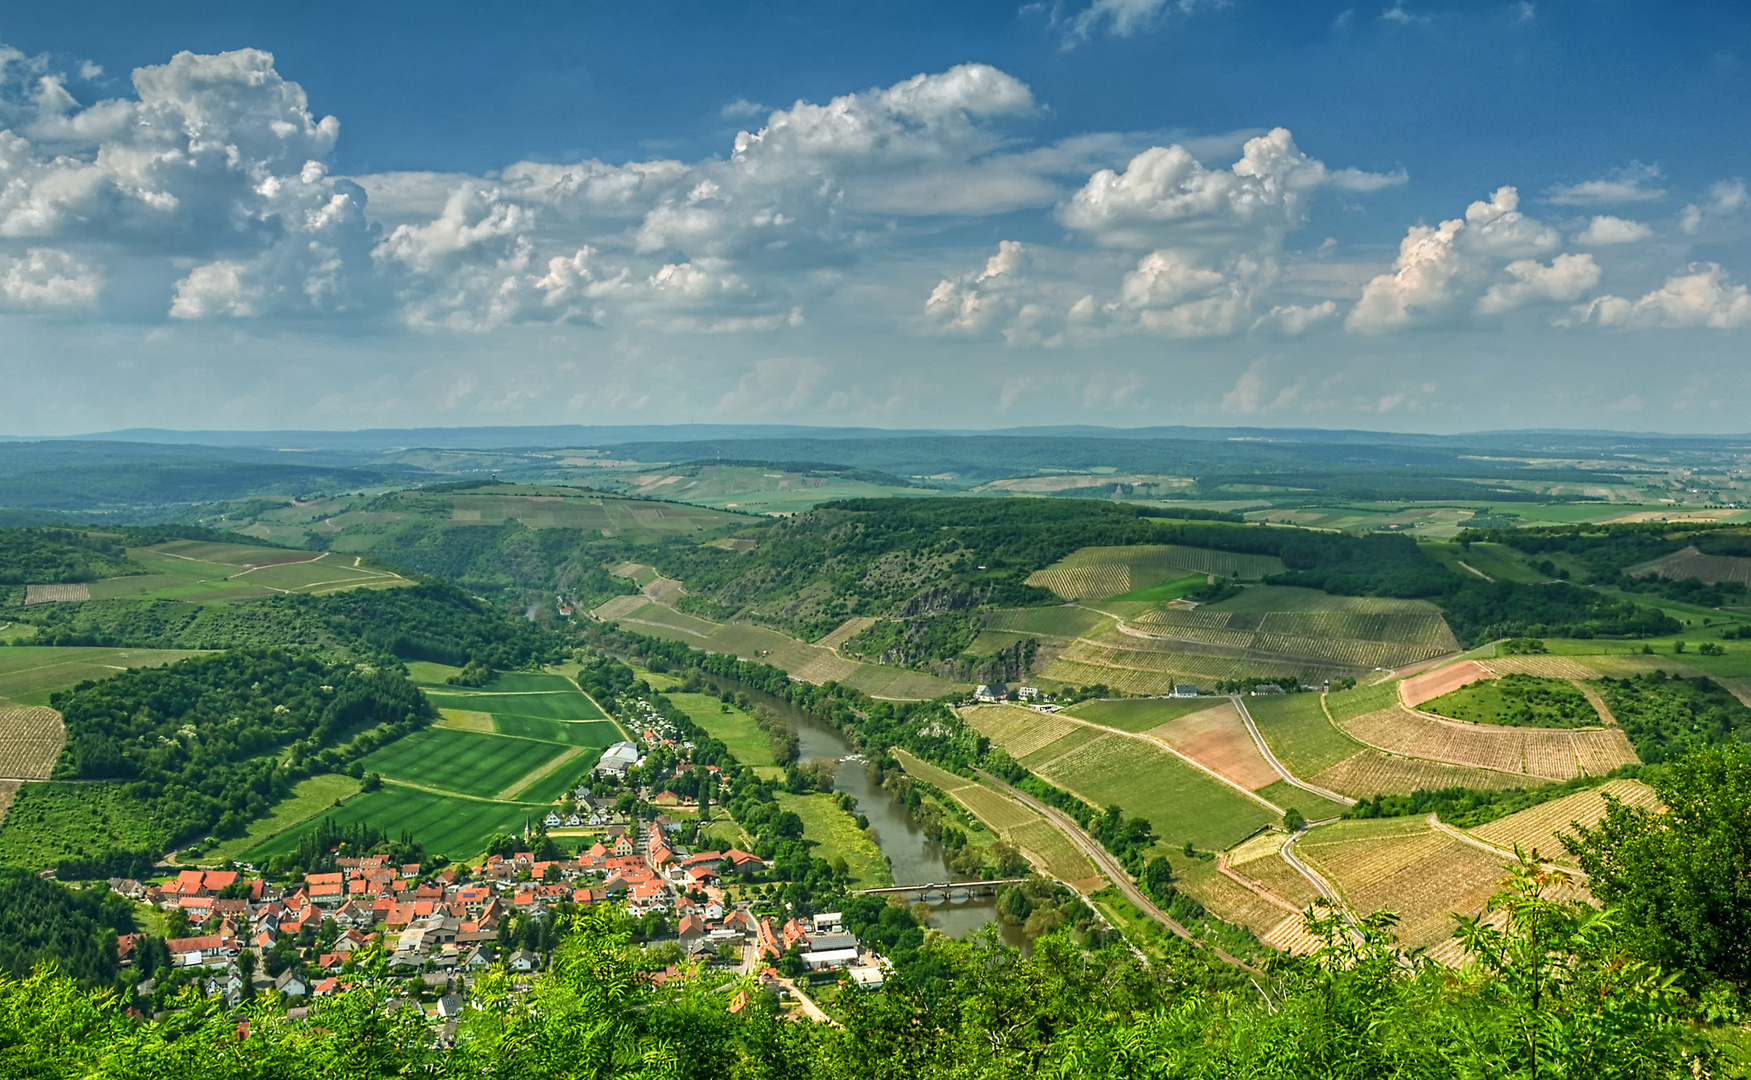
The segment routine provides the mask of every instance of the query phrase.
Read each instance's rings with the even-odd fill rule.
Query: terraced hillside
[[[1191,575],[1254,579],[1284,570],[1282,561],[1274,556],[1252,555],[1179,545],[1161,544],[1085,547],[1027,577],[1027,584],[1044,587],[1066,600],[1113,597],[1149,588]]]

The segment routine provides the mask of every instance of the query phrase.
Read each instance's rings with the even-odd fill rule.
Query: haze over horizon
[[[1751,316],[1751,146],[1724,136],[1751,101],[1751,12],[1725,3],[1274,3],[1263,0],[1109,0],[933,6],[906,0],[852,13],[799,4],[664,4],[627,10],[536,3],[508,13],[455,4],[306,5],[281,11],[106,1],[0,16],[0,433],[40,437],[150,427],[195,431],[741,423],[971,430],[1053,425],[1308,428],[1437,433],[1554,429],[1695,433],[1741,430]]]

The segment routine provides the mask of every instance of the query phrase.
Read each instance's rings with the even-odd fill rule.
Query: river
[[[754,704],[771,708],[797,729],[801,762],[828,760],[842,762],[836,772],[835,789],[851,794],[857,801],[858,811],[866,816],[897,884],[910,884],[970,880],[967,876],[950,871],[939,844],[931,839],[911,820],[900,800],[877,784],[861,760],[845,761],[854,751],[840,732],[786,701],[717,676],[714,681],[732,686],[748,695]],[[930,925],[955,937],[962,937],[988,923],[999,923],[1004,942],[1024,949],[1027,943],[1018,928],[1000,925],[993,898],[930,904]]]

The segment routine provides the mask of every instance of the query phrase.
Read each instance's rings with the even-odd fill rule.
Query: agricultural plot
[[[426,690],[426,695],[433,705],[441,709],[455,709],[547,718],[557,720],[579,721],[604,719],[603,715],[588,698],[574,688],[570,693],[519,693],[495,694]]]
[[[1497,678],[1497,673],[1475,661],[1465,660],[1406,678],[1399,685],[1400,697],[1404,704],[1414,707],[1457,690],[1479,680]]]
[[[1009,705],[976,705],[960,711],[963,719],[1017,759],[1033,753],[1075,730],[1079,726],[1055,715]]]
[[[1491,658],[1487,664],[1489,669],[1499,675],[1523,674],[1546,678],[1591,680],[1601,677],[1601,672],[1581,659],[1561,656],[1512,656]]]
[[[1200,902],[1211,912],[1225,921],[1245,927],[1256,935],[1264,935],[1276,927],[1287,914],[1284,908],[1220,872],[1214,862],[1199,862],[1187,869],[1177,881],[1181,890]]]
[[[414,733],[372,753],[363,762],[365,769],[411,784],[489,799],[568,750],[557,743],[436,728]]]
[[[54,692],[72,687],[85,680],[102,680],[129,668],[157,666],[204,654],[190,650],[164,650],[26,646],[0,649],[0,702],[24,705],[46,705]]]
[[[565,721],[511,714],[494,714],[492,731],[497,734],[579,747],[605,748],[624,738],[619,728],[610,721]]]
[[[337,804],[360,793],[361,781],[343,774],[318,774],[297,782],[289,796],[276,803],[267,816],[251,822],[242,836],[224,840],[204,856],[204,861],[214,863],[237,859],[245,852],[327,811],[333,810]]]
[[[1115,634],[1099,640],[1081,639],[1073,642],[1041,672],[1042,677],[1067,685],[1106,685],[1129,693],[1166,695],[1176,683],[1203,683],[1249,676],[1268,677],[1289,675],[1312,680],[1332,671],[1331,665],[1317,665],[1293,658],[1262,654],[1232,655],[1232,651],[1192,642],[1157,640]]]
[[[1047,588],[1066,600],[1120,596],[1194,574],[1246,578],[1255,578],[1284,570],[1281,561],[1273,557],[1240,554],[1176,545],[1138,545],[1084,548],[1029,576],[1027,583]]]
[[[986,629],[991,630],[1006,630],[1035,637],[1079,637],[1113,620],[1112,616],[1069,604],[1062,607],[1001,607],[986,617]]]
[[[1202,849],[1223,850],[1278,817],[1268,808],[1161,749],[1129,736],[1105,735],[1039,770],[1047,779],[1074,792],[1098,806],[1119,805],[1130,815],[1143,817],[1169,842],[1189,841]]]
[[[551,804],[561,799],[587,777],[601,756],[602,747],[586,747],[578,750],[573,756],[561,759],[547,774],[534,778],[525,786],[514,791],[514,800],[524,803]]]
[[[12,707],[0,706],[0,777],[9,780],[44,780],[48,778],[54,763],[65,742],[65,730],[60,714],[46,707],[34,706]]]
[[[1633,576],[1657,575],[1674,580],[1699,579],[1705,583],[1734,582],[1751,585],[1751,558],[1711,555],[1702,553],[1693,545],[1651,561],[1627,568],[1623,573]]]
[[[1247,697],[1245,704],[1262,736],[1276,757],[1298,778],[1308,779],[1353,756],[1363,748],[1331,722],[1322,707],[1319,694],[1300,694]]]
[[[1304,909],[1318,897],[1318,891],[1306,878],[1281,858],[1278,851],[1284,838],[1282,833],[1272,832],[1260,836],[1266,841],[1263,854],[1255,854],[1243,861],[1231,856],[1227,864],[1233,870],[1296,908]]]
[[[1362,742],[1397,755],[1553,780],[1568,780],[1585,772],[1603,771],[1639,760],[1626,735],[1619,729],[1574,730],[1490,727],[1442,720],[1394,706],[1344,722],[1345,732]]]
[[[1318,821],[1340,816],[1348,809],[1347,804],[1334,801],[1300,788],[1283,779],[1269,785],[1256,789],[1254,793],[1275,805],[1286,809],[1296,809],[1307,821]]]
[[[875,617],[860,616],[849,618],[838,627],[812,644],[819,647],[836,650],[847,641],[868,629],[878,621]]]
[[[1078,749],[1105,736],[1104,732],[1094,728],[1079,726],[1033,751],[1018,758],[1021,764],[1035,771],[1052,763]]]
[[[29,606],[45,603],[72,602],[79,602],[91,599],[90,586],[85,583],[68,584],[27,585],[24,603]]]
[[[530,816],[546,809],[534,804],[496,802],[435,793],[388,782],[380,790],[351,798],[339,806],[311,817],[304,825],[285,831],[243,853],[242,858],[254,862],[295,850],[300,838],[322,820],[331,818],[339,825],[364,822],[398,836],[404,829],[418,839],[428,852],[460,859],[478,858],[496,833],[519,834]]]
[[[1608,795],[1628,805],[1652,808],[1658,807],[1658,799],[1652,788],[1636,780],[1616,780],[1604,785],[1530,808],[1469,830],[1472,835],[1485,842],[1506,850],[1536,851],[1543,859],[1572,865],[1574,861],[1562,846],[1561,835],[1573,835],[1573,825],[1593,826],[1606,815]]]
[[[1501,790],[1528,785],[1527,777],[1519,775],[1396,756],[1370,748],[1365,748],[1311,777],[1301,776],[1317,785],[1347,796],[1360,799],[1379,794],[1410,794],[1417,790],[1436,790],[1449,787],[1466,787],[1487,790]]]
[[[1436,609],[1416,601],[1385,601],[1393,607],[1382,607],[1382,601],[1372,599],[1365,607],[1278,611],[1224,610],[1219,604],[1191,609],[1158,608],[1130,620],[1130,626],[1149,634],[1342,666],[1363,667],[1398,667],[1457,650],[1459,644]],[[1347,602],[1356,598],[1330,598]]]
[[[1345,827],[1374,822],[1340,822],[1317,829],[1298,845],[1298,851],[1339,889],[1353,910],[1362,913],[1389,909],[1401,915],[1396,934],[1401,944],[1411,948],[1428,948],[1449,938],[1456,924],[1453,914],[1476,915],[1499,887],[1505,875],[1501,858],[1430,828],[1422,819],[1400,819],[1403,823],[1391,831],[1366,832]]]
[[[1350,719],[1388,707],[1399,700],[1398,684],[1390,682],[1361,686],[1324,695],[1321,702],[1335,722],[1341,723]]]
[[[146,550],[192,561],[222,564],[239,568],[251,568],[308,561],[314,556],[308,551],[280,548],[257,547],[219,542],[174,540],[169,542],[150,546]]]
[[[1083,852],[1076,847],[1058,828],[1042,818],[1037,817],[1030,822],[1014,828],[1007,837],[1043,872],[1060,881],[1068,883],[1086,883],[1098,878],[1098,871]]]
[[[1165,723],[1147,732],[1150,737],[1160,739],[1203,766],[1248,790],[1255,791],[1279,783],[1282,779],[1259,752],[1235,707],[1229,702]]]
[[[600,605],[591,612],[595,617],[604,621],[619,621],[627,618],[651,603],[641,592],[615,597]]]
[[[1206,697],[1186,699],[1158,698],[1136,699],[1095,699],[1079,703],[1063,710],[1063,715],[1131,732],[1144,732],[1178,718],[1209,709],[1222,699]]]
[[[89,586],[91,598],[181,599],[196,602],[238,602],[287,593],[323,593],[362,587],[398,587],[412,583],[389,570],[362,565],[362,558],[327,552],[316,554],[307,551],[249,547],[245,545],[176,541],[128,552],[148,573],[98,581]]]

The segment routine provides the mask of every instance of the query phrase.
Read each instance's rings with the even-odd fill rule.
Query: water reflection
[[[852,747],[837,730],[781,699],[722,679],[744,693],[756,704],[770,708],[791,723],[798,732],[800,759],[805,763],[826,760],[839,761],[834,788],[852,795],[877,836],[877,843],[888,860],[895,883],[910,884],[972,880],[949,869],[942,848],[913,823],[901,802],[878,785],[861,757],[853,754]],[[962,937],[987,924],[998,921],[993,897],[930,904],[930,925],[953,936]],[[1012,946],[1025,947],[1025,939],[1017,928],[1001,927],[1002,938]]]

